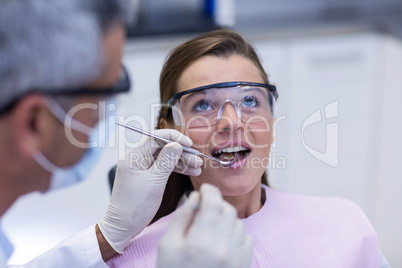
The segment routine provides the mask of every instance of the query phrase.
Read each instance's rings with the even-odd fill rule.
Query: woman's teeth
[[[247,156],[250,151],[246,148],[241,146],[238,146],[234,147],[229,147],[221,149],[213,153],[212,155],[222,161],[226,162],[230,162],[234,160],[236,157],[236,161],[243,159]]]
[[[214,154],[227,153],[235,153],[241,151],[247,150],[247,148],[241,146],[237,146],[235,147],[231,147],[223,148],[215,152],[214,153]]]

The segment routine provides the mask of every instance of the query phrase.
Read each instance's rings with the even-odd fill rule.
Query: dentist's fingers
[[[177,209],[172,219],[170,225],[172,227],[167,230],[160,243],[164,244],[169,243],[173,240],[180,239],[185,239],[186,232],[190,225],[199,204],[200,196],[199,192],[193,191],[189,196],[189,197],[183,205]]]
[[[253,254],[253,250],[254,242],[253,238],[250,235],[246,234],[240,248],[238,250],[239,256],[242,255],[242,257],[240,257],[235,260],[233,260],[233,266],[231,267],[250,267],[251,262]]]
[[[205,209],[201,209],[200,212],[199,212],[203,221],[200,222],[200,224],[204,224],[203,220],[207,221],[211,219],[212,218],[213,219],[222,213],[224,204],[225,204],[222,200],[222,196],[220,190],[216,187],[209,184],[202,184],[200,188],[201,198],[200,207]],[[209,216],[204,216],[203,214],[207,214]]]
[[[200,175],[202,171],[201,168],[193,168],[189,167],[184,163],[180,161],[179,162],[176,166],[173,171],[177,173],[179,173],[184,175],[193,176],[198,176]]]
[[[231,268],[236,267],[243,268],[250,267],[253,248],[252,240],[244,231],[243,225],[237,217],[237,213],[233,207],[228,203],[224,201],[218,188],[214,186],[202,183],[199,193],[193,192],[185,203],[173,215],[167,231],[159,244],[157,267],[161,268],[180,267],[192,267],[201,268],[205,267],[218,268]]]
[[[159,129],[154,131],[154,134],[166,139],[169,140],[179,143],[184,146],[191,147],[193,143],[191,139],[180,132],[174,129]]]
[[[151,168],[152,168],[154,173],[158,173],[164,178],[167,178],[175,168],[179,160],[182,153],[182,146],[176,142],[172,142],[172,143],[167,144],[163,147]],[[167,179],[165,181],[166,184]]]
[[[201,167],[203,163],[203,160],[199,157],[193,154],[188,153],[184,152],[181,157],[176,166],[174,170],[176,172],[184,175],[195,176],[199,176],[201,173]]]
[[[195,168],[201,167],[203,163],[203,159],[200,157],[191,153],[190,153],[183,151],[182,155],[181,156],[181,161],[183,162],[190,167]]]

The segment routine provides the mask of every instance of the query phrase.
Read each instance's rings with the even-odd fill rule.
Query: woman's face
[[[217,124],[206,128],[193,128],[186,126],[182,127],[174,126],[192,139],[194,148],[207,155],[211,156],[224,150],[243,150],[237,153],[237,161],[229,167],[222,167],[214,161],[204,159],[201,176],[191,178],[194,188],[198,189],[202,183],[209,183],[219,187],[224,196],[240,196],[249,193],[260,181],[263,173],[268,165],[270,146],[273,140],[271,128],[274,120],[269,116],[259,123],[248,124],[241,121],[231,103],[227,103],[224,107],[222,118]],[[196,87],[223,82],[240,81],[264,83],[258,68],[247,58],[237,55],[233,55],[228,58],[221,58],[213,56],[206,56],[193,63],[183,72],[178,84],[178,93]],[[234,98],[229,91],[224,98]]]

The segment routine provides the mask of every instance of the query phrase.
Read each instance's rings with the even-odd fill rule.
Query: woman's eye
[[[253,96],[247,96],[243,99],[242,104],[242,106],[247,107],[257,107],[258,105],[259,104],[257,99]]]
[[[207,101],[204,100],[200,101],[194,105],[193,110],[196,111],[204,111],[212,109],[211,105],[207,102]]]

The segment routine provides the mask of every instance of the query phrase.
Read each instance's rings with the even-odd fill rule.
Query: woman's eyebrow
[[[264,94],[268,93],[269,89],[255,86],[245,86],[243,87],[239,87],[242,89],[239,91],[244,92],[256,91],[256,90]]]
[[[182,96],[187,98],[185,99],[190,99],[196,97],[200,95],[206,95],[206,94],[205,90],[199,90],[201,91],[196,91]]]

